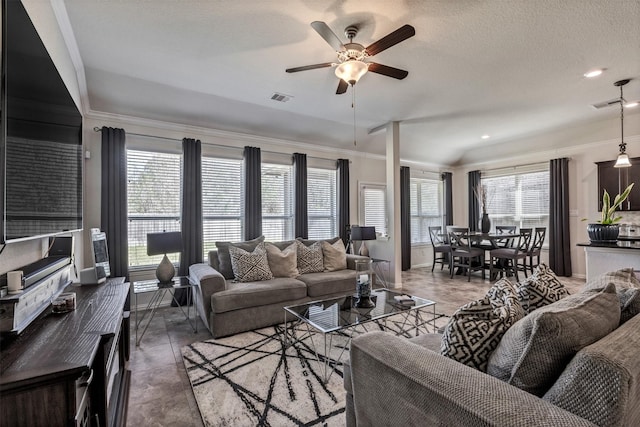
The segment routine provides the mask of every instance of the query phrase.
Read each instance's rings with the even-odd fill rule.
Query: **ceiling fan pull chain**
[[[355,98],[355,85],[352,85],[352,99],[353,119],[353,132],[354,146],[357,146],[356,141],[356,119]]]

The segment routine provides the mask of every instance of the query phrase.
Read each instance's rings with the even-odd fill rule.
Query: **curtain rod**
[[[177,142],[182,142],[182,139],[172,138],[152,135],[126,132],[125,133],[129,135],[151,138],[160,139]],[[224,145],[207,142],[201,142],[204,144],[210,146],[222,148],[227,149],[234,149],[243,150],[243,147],[228,146]],[[269,151],[260,149],[262,153],[281,155],[286,155],[287,153]],[[319,157],[311,156],[307,156],[307,158],[321,160],[335,161],[337,159],[331,159]],[[92,129],[96,132],[101,132],[101,128],[96,126]]]

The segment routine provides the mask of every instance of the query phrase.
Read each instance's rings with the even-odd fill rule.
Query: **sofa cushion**
[[[569,295],[569,293],[554,273],[546,264],[542,263],[534,270],[533,274],[517,285],[518,298],[525,312],[528,313],[536,309],[547,305],[557,301]]]
[[[211,302],[212,310],[216,313],[220,313],[252,307],[257,307],[270,304],[293,301],[299,299],[305,298],[307,293],[305,284],[300,281],[293,278],[273,278],[275,279],[265,281],[244,283],[228,283],[228,289],[217,293],[211,298]]]
[[[584,286],[583,290],[600,290],[610,283],[615,285],[617,294],[620,301],[621,313],[621,324],[625,322],[640,312],[640,282],[635,275],[634,268],[626,268],[617,271],[609,272],[602,274],[591,280]]]
[[[269,267],[265,245],[264,243],[259,243],[251,253],[233,245],[229,245],[229,252],[233,269],[235,280],[239,282],[249,282],[267,280],[273,279],[273,275]]]
[[[443,332],[440,353],[445,356],[482,371],[485,371],[490,356],[507,330],[515,323],[524,317],[524,312],[518,300],[515,287],[509,280],[503,278],[494,284],[483,298],[466,304],[458,309],[449,321]]]
[[[325,271],[337,271],[347,269],[346,250],[341,238],[334,243],[332,244],[326,241],[322,241],[321,244],[323,255],[323,265]]]
[[[300,274],[297,268],[297,244],[291,241],[290,245],[281,250],[277,245],[270,243],[265,243],[265,247],[267,252],[267,257],[270,269],[274,277],[296,277]]]
[[[241,242],[215,242],[217,249],[219,266],[218,271],[227,279],[233,279],[234,275],[231,263],[231,259],[229,253],[229,246],[232,245],[249,252],[253,251],[258,244],[264,241],[264,235],[252,240]]]
[[[298,279],[306,284],[308,296],[315,299],[328,295],[339,294],[354,294],[356,286],[356,274],[355,270],[346,269],[332,272],[310,273],[299,276]]]
[[[323,254],[320,240],[308,246],[299,241],[296,242],[297,248],[297,266],[300,274],[319,272],[324,271],[323,262]]]
[[[310,246],[316,243],[320,242],[325,241],[331,244],[332,244],[339,240],[341,238],[338,236],[330,239],[316,240],[312,240],[308,239],[298,238],[296,240],[302,243],[306,246]]]
[[[490,358],[487,373],[521,389],[541,397],[556,380],[574,355],[581,349],[605,336],[617,327],[620,319],[620,311],[614,285],[609,285],[601,292],[584,292],[568,296],[556,302],[533,311],[509,329]]]

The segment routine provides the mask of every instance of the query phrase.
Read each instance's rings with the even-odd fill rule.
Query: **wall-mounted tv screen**
[[[47,51],[21,2],[17,0],[2,0],[2,80],[0,150],[0,162],[3,166],[0,175],[0,188],[5,188],[0,203],[0,243],[16,241],[82,229],[82,116]]]

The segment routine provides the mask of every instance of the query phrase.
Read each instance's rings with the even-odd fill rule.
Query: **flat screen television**
[[[0,188],[2,192],[0,199],[0,243],[43,237],[82,229],[82,116],[40,38],[20,0],[2,0],[2,68],[0,116]]]

